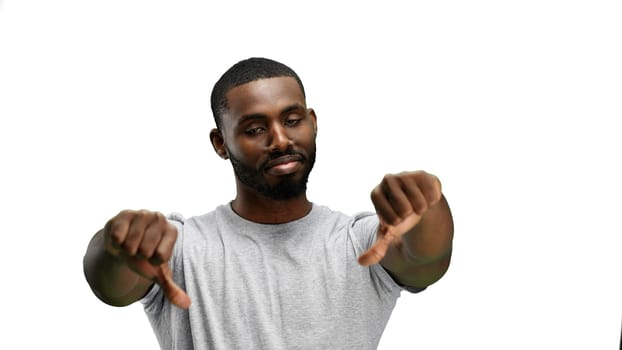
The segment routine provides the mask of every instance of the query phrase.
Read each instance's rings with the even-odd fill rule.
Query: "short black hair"
[[[291,77],[295,79],[300,86],[303,96],[306,97],[302,82],[296,73],[286,65],[268,58],[254,57],[240,61],[227,70],[215,84],[211,96],[211,107],[217,128],[221,129],[222,115],[228,107],[226,95],[228,91],[237,86],[261,79],[279,77]]]

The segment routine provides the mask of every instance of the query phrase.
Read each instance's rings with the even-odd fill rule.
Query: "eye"
[[[286,120],[285,119],[284,125],[285,123],[285,126],[291,127],[295,126],[300,123],[301,119],[302,118],[290,118]]]
[[[245,130],[245,134],[252,136],[254,136],[264,132],[266,130],[262,127],[255,127]]]

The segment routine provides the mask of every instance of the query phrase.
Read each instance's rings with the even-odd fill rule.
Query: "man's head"
[[[258,195],[277,200],[284,200],[297,197],[305,193],[307,180],[315,160],[316,117],[314,111],[306,107],[306,99],[302,84],[295,72],[283,64],[267,59],[253,58],[238,63],[228,70],[216,84],[212,96],[212,107],[218,128],[212,130],[210,137],[215,150],[220,157],[231,160],[238,184],[238,194],[242,191],[250,195]]]

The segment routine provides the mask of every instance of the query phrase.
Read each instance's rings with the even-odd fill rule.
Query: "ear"
[[[314,131],[314,135],[317,136],[317,117],[315,112],[312,108],[308,108],[307,111],[308,114],[312,119]]]
[[[221,131],[216,128],[215,128],[211,130],[210,135],[210,139],[213,147],[216,153],[223,159],[228,159],[228,155],[227,150],[225,146],[224,139],[222,135]]]

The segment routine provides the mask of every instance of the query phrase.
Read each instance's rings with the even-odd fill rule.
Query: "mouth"
[[[302,165],[303,159],[300,155],[286,155],[270,160],[264,167],[266,173],[277,176],[291,174],[299,170]]]

